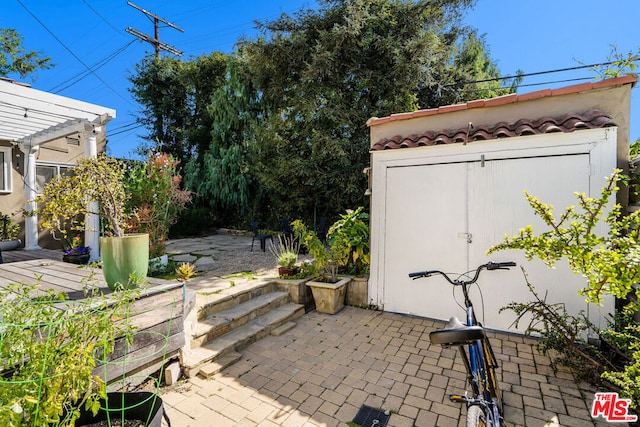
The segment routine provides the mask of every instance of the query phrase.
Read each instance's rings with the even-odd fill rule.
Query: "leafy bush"
[[[129,216],[125,209],[125,205],[129,197],[125,190],[123,182],[125,171],[124,164],[117,160],[100,154],[97,158],[84,158],[76,164],[71,175],[59,176],[47,183],[42,192],[36,199],[37,203],[42,204],[39,214],[39,219],[43,228],[49,229],[53,238],[57,240],[68,238],[69,234],[74,235],[85,230],[85,215],[90,213],[95,214],[106,220],[106,230],[108,234],[119,237],[123,236],[126,230],[126,222]]]
[[[640,349],[638,324],[629,320],[639,307],[640,288],[636,285],[640,280],[640,210],[626,216],[621,216],[621,206],[616,204],[607,212],[610,198],[619,190],[618,182],[627,183],[627,178],[620,175],[621,171],[617,169],[609,178],[598,199],[591,198],[583,193],[576,193],[579,209],[574,206],[568,206],[558,219],[554,216],[553,207],[540,201],[536,197],[526,194],[527,199],[537,215],[543,219],[549,230],[536,235],[530,225],[520,230],[518,234],[489,249],[488,253],[505,249],[522,249],[528,259],[538,258],[551,268],[561,259],[565,258],[574,272],[587,279],[587,285],[581,292],[589,302],[600,303],[603,295],[612,295],[625,304],[622,314],[616,317],[607,331],[596,331],[604,344],[599,348],[587,345],[582,338],[593,327],[584,316],[569,316],[561,305],[550,305],[530,287],[535,300],[529,303],[513,303],[506,307],[516,312],[519,321],[526,313],[533,317],[527,332],[541,334],[544,339],[541,345],[543,350],[553,349],[561,353],[557,360],[573,369],[579,376],[603,379],[619,389],[623,397],[632,399],[632,408],[640,408]],[[601,221],[606,222],[608,230],[606,234],[598,233],[597,225]]]
[[[360,207],[355,210],[348,210],[346,214],[341,215],[341,219],[335,222],[329,229],[327,233],[327,241],[332,251],[334,259],[338,265],[342,266],[350,273],[357,275],[361,275],[369,271],[370,259],[370,234],[368,221],[370,216],[362,210],[364,209]]]
[[[100,377],[93,375],[97,357],[104,358],[113,351],[116,338],[132,332],[130,325],[125,321],[131,301],[137,295],[134,290],[111,293],[108,300],[100,295],[87,294],[87,298],[76,301],[67,301],[64,295],[50,290],[42,290],[37,283],[32,285],[20,284],[11,284],[0,290],[0,370],[3,374],[0,380],[0,426],[73,426],[83,407],[96,413],[99,407],[99,399],[106,397],[106,386]]]
[[[613,361],[614,357],[600,350],[597,346],[589,344],[584,338],[588,331],[595,331],[594,327],[582,311],[577,317],[568,314],[563,303],[550,304],[546,300],[546,295],[540,296],[536,291],[533,285],[527,279],[527,285],[530,292],[534,297],[532,301],[524,303],[512,302],[499,311],[510,310],[516,314],[515,326],[526,319],[528,323],[525,334],[529,336],[542,336],[544,339],[537,341],[537,349],[546,355],[555,350],[552,360],[554,371],[558,364],[569,367],[574,373],[578,379],[590,380],[597,379],[605,369],[619,369]]]
[[[368,214],[362,212],[363,208],[359,207],[355,210],[347,210],[346,214],[341,214],[341,219],[335,222],[329,229],[327,233],[327,246],[323,243],[315,232],[307,229],[300,219],[292,223],[293,232],[314,258],[316,263],[317,272],[330,275],[333,282],[337,281],[338,269],[360,275],[368,270],[370,258]]]
[[[171,226],[169,235],[173,238],[177,237],[192,236],[198,236],[215,227],[215,220],[209,208],[203,207],[191,207],[184,211],[176,223]]]
[[[11,222],[11,216],[7,214],[0,213],[0,240],[13,240],[17,239],[20,233],[20,225],[16,223]]]
[[[601,332],[600,336],[610,345],[625,362],[623,369],[605,371],[602,375],[603,379],[610,382],[621,390],[624,396],[632,400],[631,407],[636,410],[640,409],[640,323],[634,321],[632,317],[628,315],[619,315],[614,327]]]
[[[136,162],[124,180],[130,197],[127,204],[128,211],[133,213],[129,224],[132,231],[137,232],[148,233],[150,242],[150,258],[159,257],[165,253],[165,242],[168,236],[170,226],[174,224],[191,200],[191,192],[180,189],[181,178],[177,170],[178,163],[171,155],[161,154],[150,155],[147,162]]]
[[[637,299],[640,295],[640,287],[633,286],[640,281],[640,210],[626,216],[621,216],[621,205],[615,204],[609,212],[605,212],[612,195],[619,190],[618,181],[627,179],[620,176],[621,170],[616,170],[609,178],[598,199],[591,198],[583,193],[576,193],[579,209],[574,206],[568,206],[558,219],[554,215],[553,206],[543,203],[536,197],[526,193],[526,197],[537,216],[541,217],[550,230],[536,235],[531,225],[521,229],[517,235],[505,238],[503,242],[490,248],[488,253],[506,249],[523,249],[527,259],[539,258],[551,269],[559,259],[565,258],[574,272],[586,278],[587,286],[581,292],[589,302],[600,303],[602,295],[611,295],[622,301],[630,295],[634,296],[633,300],[627,300],[627,310],[634,311],[638,309]],[[608,231],[605,235],[598,232],[597,225],[602,220],[608,227]]]

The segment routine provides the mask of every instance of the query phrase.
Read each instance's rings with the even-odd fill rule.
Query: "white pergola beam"
[[[48,128],[35,133],[25,138],[21,139],[21,143],[33,146],[38,146],[47,142],[70,135],[74,133],[84,132],[86,121],[75,119]]]
[[[47,129],[52,130],[52,135],[57,135],[56,130],[61,126],[65,126],[72,121],[87,121],[99,126],[105,124],[116,116],[115,110],[93,104],[45,92],[9,81],[0,79],[0,140],[26,142],[37,134],[40,138],[41,143],[46,143],[44,135]]]

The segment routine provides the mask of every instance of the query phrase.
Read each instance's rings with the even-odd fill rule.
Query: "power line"
[[[118,33],[122,34],[120,30],[119,30],[114,26],[105,18],[94,8],[85,0],[82,0],[85,5],[100,18],[104,22],[115,31]]]
[[[131,40],[125,45],[101,60],[97,63],[92,66],[90,70],[81,72],[70,78],[60,83],[49,90],[49,91],[57,94],[81,81],[82,80],[93,72],[101,68],[112,60],[117,56],[123,52],[137,40]],[[59,89],[59,87],[66,84],[67,85]]]
[[[462,82],[446,84],[441,86],[445,87],[474,84],[494,81],[498,81],[507,80],[540,75],[555,73],[560,72],[573,71],[581,69],[599,67],[599,66],[616,64],[621,61],[608,61],[610,62],[596,63],[594,64],[577,66],[550,70],[527,73],[511,76],[500,77],[471,81]],[[631,60],[637,60],[637,57],[635,57]]]
[[[113,128],[112,131],[117,131],[132,127],[138,125],[140,125],[140,123],[136,121],[128,123],[122,125],[118,127]]]
[[[559,80],[537,83],[523,84],[519,84],[517,88],[524,87],[539,86],[544,85],[548,85],[560,83],[565,83],[572,82],[589,80],[593,80],[593,77],[580,77],[582,78],[578,78]],[[506,87],[502,89],[510,89]]]
[[[561,83],[567,83],[572,82],[589,80],[593,80],[593,77],[578,77],[580,78],[575,78],[534,83],[524,84],[518,84],[517,89],[524,87],[529,87],[547,85],[551,85]],[[466,92],[472,92],[500,90],[510,90],[513,88],[509,86],[502,86],[497,88],[487,87],[480,87],[476,88],[460,89],[461,91]]]
[[[20,6],[24,8],[53,38],[62,46],[82,65],[90,72],[101,82],[115,94],[129,104],[132,105],[130,101],[123,96],[112,87],[97,74],[91,70],[91,68],[81,59],[63,42],[30,10],[23,4],[21,0],[16,0]]]
[[[121,130],[112,131],[108,132],[108,136],[110,137],[118,135],[124,133],[130,132],[136,129],[140,128],[144,126],[144,124],[137,124],[137,126],[131,127],[126,129],[116,128]]]

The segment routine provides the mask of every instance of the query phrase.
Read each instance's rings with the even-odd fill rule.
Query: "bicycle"
[[[466,311],[466,326],[455,316],[451,317],[445,328],[430,333],[430,341],[434,344],[441,345],[446,348],[453,347],[458,347],[467,373],[467,380],[473,396],[469,397],[467,392],[463,395],[450,395],[449,400],[458,403],[465,403],[467,408],[466,427],[482,426],[499,427],[504,420],[503,405],[502,398],[496,375],[496,371],[499,367],[485,330],[481,323],[477,321],[469,295],[469,286],[476,282],[482,270],[501,270],[516,266],[516,262],[490,262],[485,264],[478,266],[473,277],[469,280],[469,274],[475,270],[459,275],[457,279],[452,279],[447,273],[437,270],[409,273],[409,277],[413,280],[438,274],[443,276],[452,285],[461,287],[463,292]]]

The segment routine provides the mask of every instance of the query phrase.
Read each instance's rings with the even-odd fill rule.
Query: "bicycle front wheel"
[[[503,408],[502,395],[499,386],[496,373],[497,363],[496,359],[488,339],[483,339],[483,351],[486,365],[487,387],[491,396],[495,400],[500,416],[504,416]]]
[[[474,405],[467,408],[466,427],[487,427],[491,425],[488,420],[488,418],[481,406]]]

